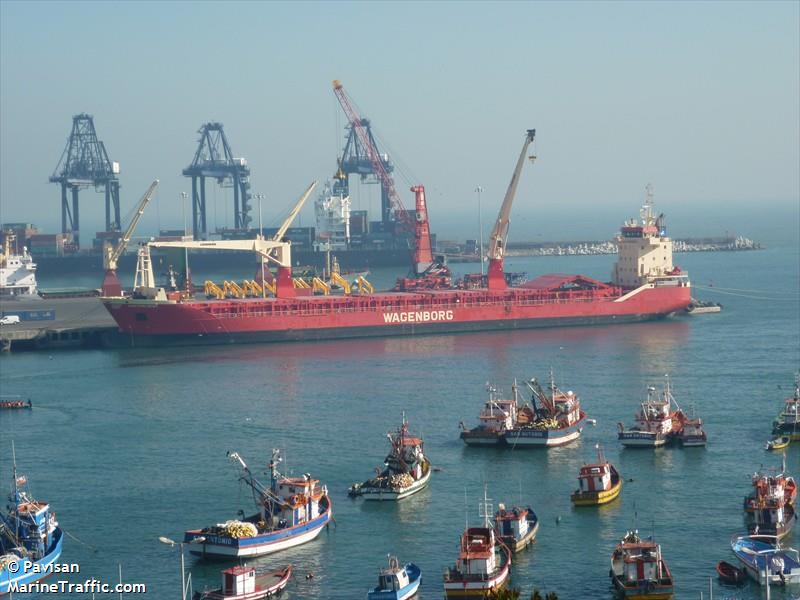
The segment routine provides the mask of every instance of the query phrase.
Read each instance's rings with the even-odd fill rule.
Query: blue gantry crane
[[[234,229],[238,231],[247,231],[251,218],[249,214],[251,209],[250,172],[246,159],[234,157],[224,132],[222,123],[210,122],[204,124],[198,132],[200,136],[198,147],[191,165],[182,171],[183,176],[192,177],[192,213],[193,231],[195,238],[207,238],[207,227],[205,178],[214,178],[221,187],[234,187]]]
[[[110,161],[103,142],[97,138],[92,116],[84,113],[74,116],[72,130],[61,158],[49,181],[61,184],[62,233],[71,233],[74,246],[79,247],[79,189],[94,186],[97,191],[103,189],[105,193],[105,227],[108,232],[120,230],[119,163]]]

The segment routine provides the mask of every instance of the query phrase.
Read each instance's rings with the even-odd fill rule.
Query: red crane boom
[[[419,185],[410,188],[416,195],[416,223],[409,215],[396,191],[393,179],[386,169],[378,150],[371,141],[360,117],[346,93],[340,81],[334,79],[333,84],[334,92],[341,105],[350,124],[367,153],[374,173],[380,180],[386,191],[394,212],[395,220],[401,224],[406,230],[415,234],[415,246],[413,262],[414,275],[421,276],[434,264],[431,247],[428,219],[423,186]]]

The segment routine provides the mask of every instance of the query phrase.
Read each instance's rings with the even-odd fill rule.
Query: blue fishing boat
[[[13,484],[6,511],[0,512],[0,594],[37,592],[36,582],[51,574],[53,566],[61,555],[63,534],[48,503],[33,499],[26,490],[27,478],[23,475],[18,475],[14,460],[13,475]]]
[[[315,539],[332,518],[332,504],[326,487],[308,474],[294,478],[286,477],[280,474],[277,468],[281,460],[279,450],[274,450],[269,465],[270,485],[266,486],[256,478],[238,453],[229,453],[229,457],[241,467],[240,480],[252,488],[258,512],[241,520],[233,520],[206,528],[185,531],[184,542],[193,544],[189,547],[192,554],[203,557],[248,557],[261,556],[299,545]]]
[[[367,600],[405,600],[411,598],[416,594],[421,582],[421,569],[411,562],[401,567],[397,557],[389,556],[389,567],[379,570],[379,585],[367,593]]]
[[[795,549],[781,547],[778,537],[770,535],[741,535],[732,537],[731,546],[733,552],[748,574],[752,579],[762,585],[768,580],[770,585],[775,584],[780,585],[800,583],[800,556]]]

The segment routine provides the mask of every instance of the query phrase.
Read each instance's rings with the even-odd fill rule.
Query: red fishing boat
[[[637,322],[662,318],[685,309],[692,300],[688,275],[672,264],[672,241],[666,234],[662,216],[655,217],[650,190],[639,217],[625,222],[618,237],[619,255],[609,284],[581,275],[547,274],[518,286],[509,285],[503,265],[510,212],[526,151],[536,132],[529,130],[489,242],[487,276],[467,275],[462,281],[452,285],[448,269],[432,258],[424,186],[413,186],[416,197],[414,276],[400,279],[393,291],[373,293],[369,285],[354,287],[349,293],[333,294],[323,286],[318,290],[292,277],[291,245],[282,238],[313,186],[308,190],[274,238],[243,240],[170,242],[151,242],[140,249],[133,296],[122,298],[104,298],[104,304],[119,327],[119,334],[108,342],[121,345],[149,346],[288,341],[427,334]],[[156,286],[150,259],[150,247],[253,252],[261,261],[261,270],[254,280],[220,287],[210,282],[208,298],[197,298],[190,292]],[[266,267],[276,267],[273,276]]]
[[[0,399],[0,409],[32,409],[32,403],[30,399],[24,400],[16,398],[14,399]]]

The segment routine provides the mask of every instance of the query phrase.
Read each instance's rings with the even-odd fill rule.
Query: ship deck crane
[[[489,263],[487,281],[487,288],[495,290],[502,290],[507,289],[508,285],[505,278],[503,262],[509,225],[510,214],[525,157],[529,146],[535,139],[535,129],[527,130],[524,143],[509,184],[494,227],[491,234],[487,254]],[[528,157],[531,161],[535,160],[535,154]]]
[[[104,242],[103,249],[103,258],[105,274],[102,286],[102,296],[122,296],[122,287],[117,274],[117,262],[125,251],[136,227],[142,216],[147,205],[159,184],[159,180],[154,180],[148,188],[139,203],[131,221],[115,246],[108,241]]]
[[[386,165],[365,125],[366,121],[360,117],[339,80],[333,80],[334,92],[350,124],[352,130],[366,152],[375,175],[379,178],[391,204],[395,219],[402,226],[415,235],[415,244],[412,267],[413,277],[398,280],[398,289],[410,289],[450,287],[450,271],[446,266],[435,261],[432,254],[426,202],[423,185],[418,185],[411,188],[416,196],[416,220],[412,219],[403,204],[395,188],[394,181],[387,169]]]
[[[277,275],[275,280],[276,296],[284,298],[296,296],[292,278],[291,243],[282,239],[289,227],[316,186],[318,181],[314,181],[307,188],[273,238],[265,239],[259,234],[255,239],[243,240],[209,240],[154,242],[148,242],[144,254],[140,252],[139,261],[149,262],[149,248],[212,249],[234,251],[248,251],[253,252],[263,260],[271,262],[277,266]],[[154,280],[152,272],[148,272],[144,280],[150,282]]]

